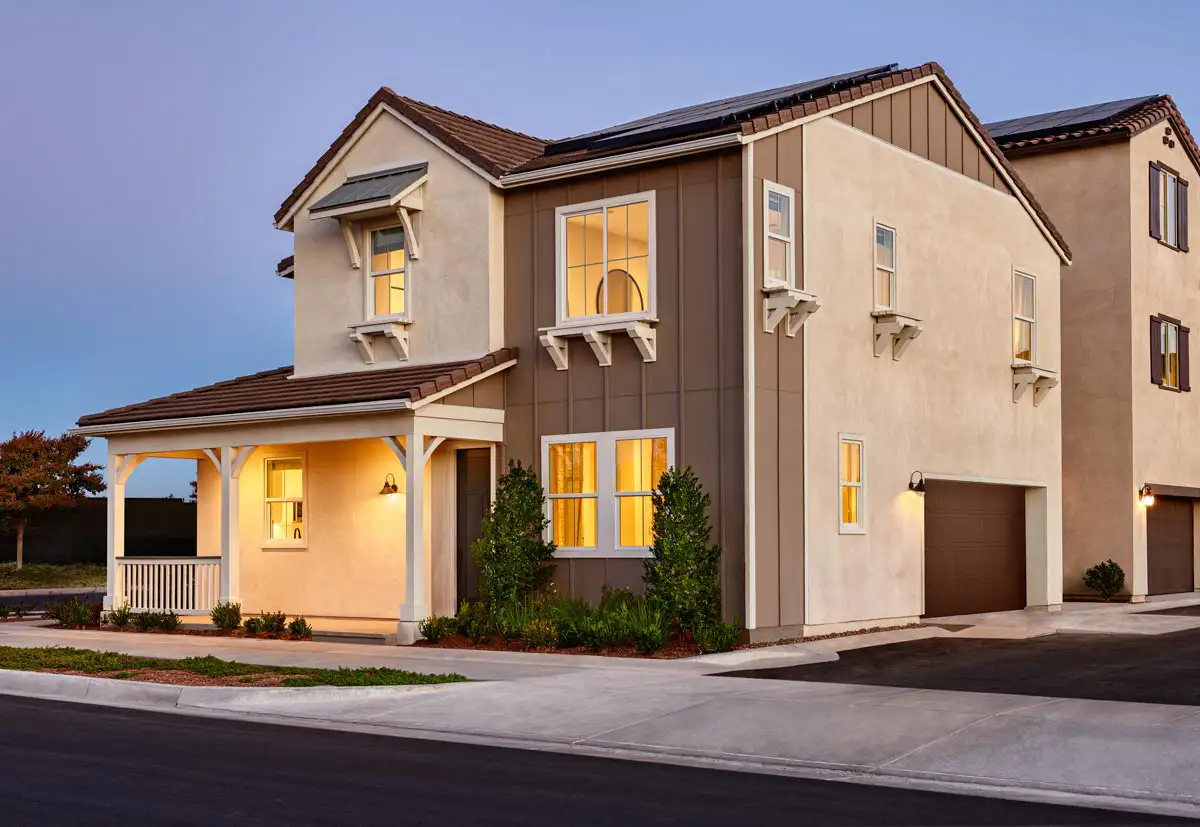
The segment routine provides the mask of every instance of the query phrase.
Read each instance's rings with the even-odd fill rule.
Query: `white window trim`
[[[762,256],[763,266],[763,284],[765,289],[796,286],[795,224],[796,202],[795,193],[792,188],[764,179],[762,200],[763,242]],[[788,222],[788,236],[769,232],[769,200],[772,193],[783,195],[789,199]],[[771,239],[787,242],[786,268],[787,272],[785,280],[772,279],[768,277],[769,248]]]
[[[555,211],[556,277],[556,329],[567,328],[585,328],[593,324],[632,320],[657,321],[657,304],[656,300],[657,288],[656,202],[655,191],[651,190],[628,195],[601,199],[589,202],[560,206]],[[610,207],[642,202],[648,202],[648,247],[649,261],[648,310],[617,314],[596,314],[588,316],[569,317],[567,312],[566,267],[566,219],[579,214],[606,210]],[[604,236],[604,260],[607,265],[607,232]]]
[[[1016,358],[1016,342],[1010,329],[1010,347],[1012,351],[1012,361],[1014,365],[1036,365],[1038,352],[1038,334],[1037,311],[1038,306],[1037,289],[1037,280],[1034,275],[1014,268],[1011,286],[1012,293],[1011,304],[1011,315],[1012,321],[1024,321],[1029,323],[1031,327],[1030,360]],[[1022,316],[1017,313],[1017,286],[1019,278],[1027,278],[1033,283],[1033,312],[1031,316]]]
[[[311,526],[310,517],[307,454],[303,451],[264,456],[262,462],[263,475],[262,492],[263,516],[262,549],[307,549]],[[303,505],[303,520],[304,524],[303,537],[298,541],[293,539],[285,540],[275,540],[270,537],[270,503],[275,502],[295,502],[290,498],[272,500],[267,497],[269,482],[269,464],[274,461],[299,460],[301,465],[303,495],[299,500]]]
[[[1178,195],[1179,177],[1158,164],[1156,168],[1160,177],[1159,186],[1159,194],[1160,202],[1156,207],[1160,214],[1160,231],[1162,243],[1178,250],[1179,236]],[[1172,181],[1174,186],[1168,186]]]
[[[872,246],[874,265],[871,276],[872,281],[873,307],[876,312],[895,312],[899,304],[898,299],[898,232],[894,226],[875,220],[872,235]],[[880,264],[878,258],[878,245],[876,237],[880,228],[887,230],[892,233],[892,267],[886,267]],[[890,283],[891,305],[885,305],[880,303],[877,291],[877,270],[884,270],[890,272]]]
[[[836,506],[838,513],[839,535],[867,535],[867,471],[865,437],[858,434],[839,432],[836,457],[837,498]],[[843,443],[857,443],[859,447],[860,483],[844,483],[842,479],[841,457]],[[859,522],[850,524],[841,521],[842,498],[842,488],[847,485],[857,486],[859,493]]]
[[[365,279],[363,287],[364,291],[364,321],[370,323],[391,322],[412,323],[412,294],[411,289],[413,264],[409,248],[409,230],[398,220],[393,224],[365,228],[365,245],[367,265],[363,270]],[[373,238],[375,232],[399,229],[404,230],[405,246],[405,269],[373,272],[374,247]],[[404,273],[405,312],[400,314],[374,314],[374,278],[400,272]]]
[[[619,513],[616,486],[616,444],[618,440],[663,438],[667,439],[667,469],[675,468],[675,451],[674,428],[549,435],[542,437],[541,477],[547,492],[545,511],[549,523],[546,530],[546,539],[553,541],[553,523],[552,500],[549,491],[549,450],[551,445],[590,442],[596,443],[596,470],[597,534],[595,547],[562,547],[555,550],[555,558],[646,558],[651,556],[649,546],[625,547],[617,546]],[[621,492],[626,496],[635,496],[634,492]]]
[[[1163,318],[1159,315],[1160,325],[1160,356],[1162,360],[1162,387],[1174,390],[1179,390],[1180,372],[1179,345],[1179,334],[1181,325]],[[1175,335],[1176,375],[1174,384],[1170,383],[1169,374],[1167,369],[1169,353],[1168,347],[1170,340],[1170,331],[1173,327]]]

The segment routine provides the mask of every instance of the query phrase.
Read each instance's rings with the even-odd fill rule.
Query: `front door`
[[[478,568],[471,553],[471,546],[481,535],[482,522],[490,500],[490,481],[491,465],[489,449],[461,449],[457,453],[457,516],[456,527],[457,549],[457,591],[458,601],[476,599],[478,595]]]

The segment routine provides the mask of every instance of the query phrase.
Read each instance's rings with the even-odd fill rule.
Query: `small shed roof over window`
[[[425,181],[428,171],[428,163],[418,163],[386,170],[348,177],[342,185],[315,203],[310,209],[310,216],[314,218],[349,214],[381,208],[393,207]]]

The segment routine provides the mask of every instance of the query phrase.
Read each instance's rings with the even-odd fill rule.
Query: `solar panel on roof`
[[[984,126],[994,138],[1011,140],[1018,136],[1031,136],[1035,134],[1074,129],[1104,122],[1122,113],[1154,99],[1158,96],[1144,96],[1040,114],[996,122]]]
[[[888,64],[858,71],[723,99],[672,110],[581,135],[554,142],[547,147],[546,154],[556,154],[585,149],[597,149],[647,141],[652,137],[661,137],[682,132],[700,132],[765,109],[769,111],[846,86],[858,84],[877,76],[897,71],[898,64]]]

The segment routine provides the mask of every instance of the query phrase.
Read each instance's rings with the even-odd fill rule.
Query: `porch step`
[[[313,642],[324,642],[353,643],[371,645],[397,645],[397,634],[333,631],[323,631],[315,630],[313,634]]]

